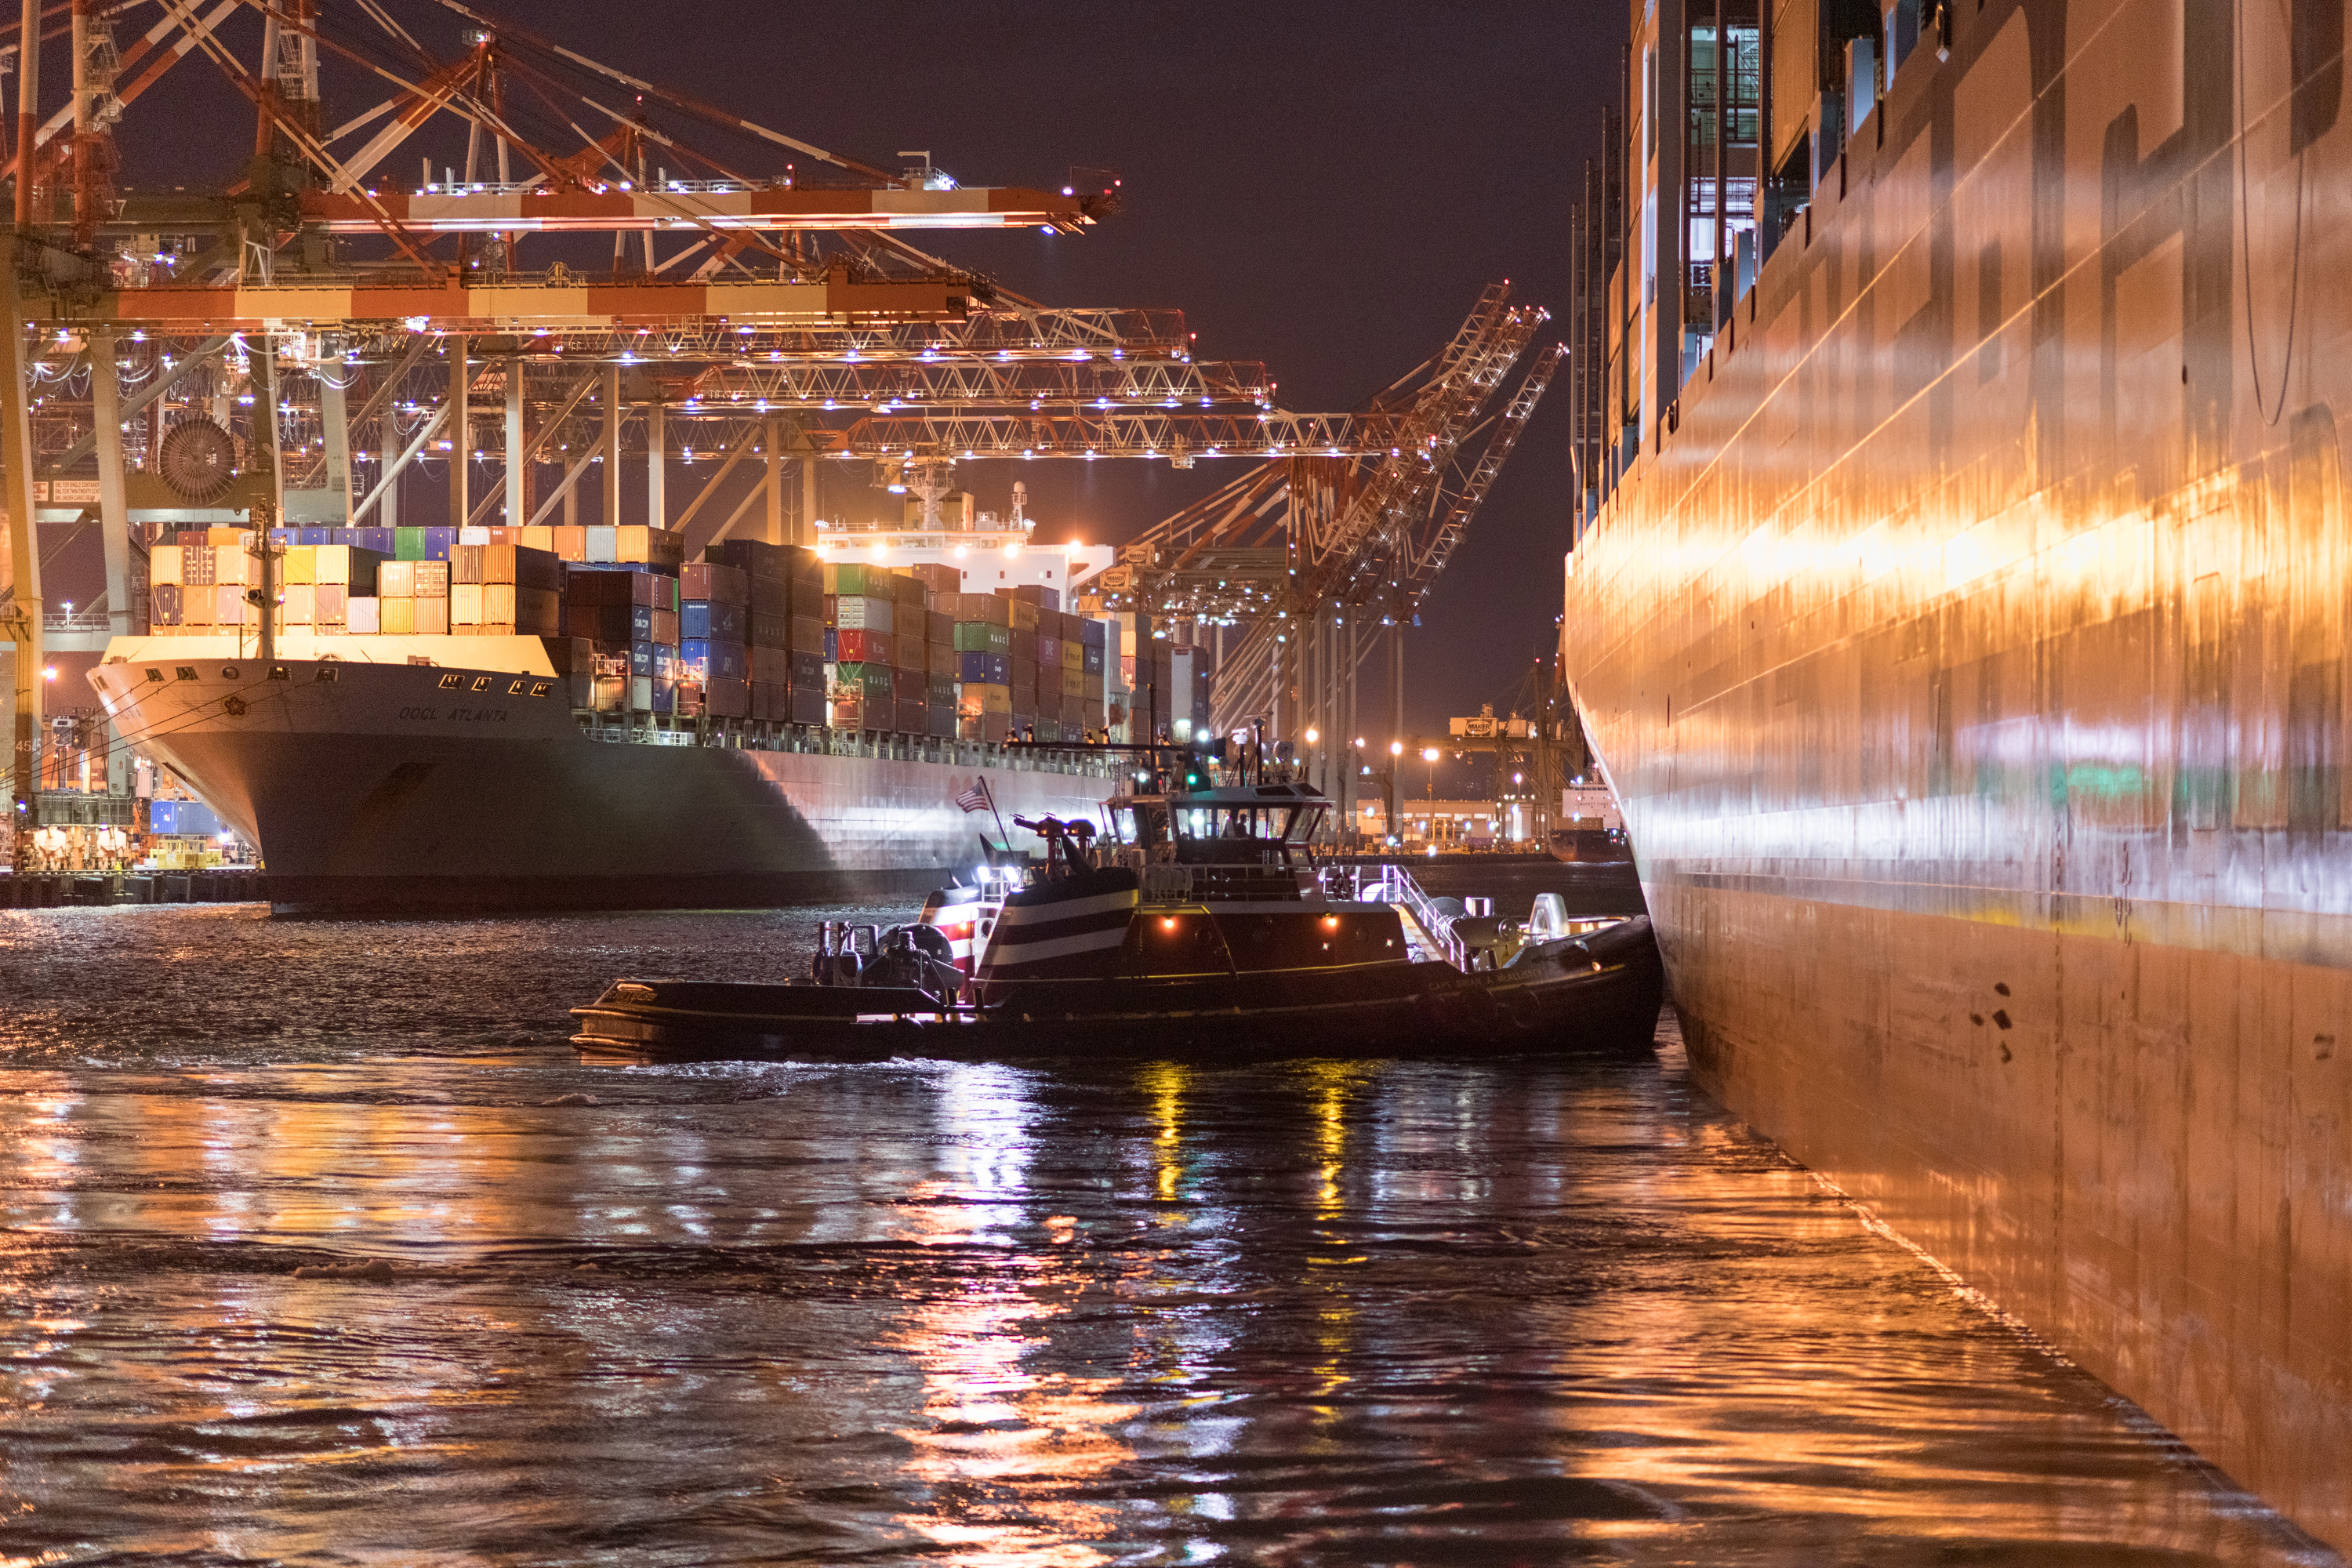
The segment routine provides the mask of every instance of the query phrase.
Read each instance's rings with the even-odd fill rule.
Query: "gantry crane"
[[[1557,369],[1564,352],[1555,343],[1537,351],[1515,386],[1510,382],[1549,315],[1539,308],[1512,304],[1507,280],[1486,289],[1444,351],[1370,398],[1349,427],[1381,431],[1381,439],[1286,451],[1157,525],[1128,547],[1103,588],[1109,600],[1215,628],[1223,640],[1212,705],[1220,730],[1260,718],[1299,744],[1312,778],[1342,800],[1344,820],[1361,760],[1355,756],[1355,675],[1375,643],[1365,631],[1382,627],[1390,663],[1391,736],[1402,735],[1402,636],[1471,522]]]
[[[0,336],[0,471],[11,516],[97,520],[107,540],[107,629],[134,629],[131,515],[221,521],[220,508],[309,522],[397,522],[402,478],[423,461],[483,456],[504,468],[496,489],[475,494],[471,461],[446,461],[452,521],[547,521],[595,477],[606,518],[621,515],[623,458],[644,461],[646,513],[701,538],[745,525],[781,542],[813,522],[819,462],[859,459],[920,476],[920,494],[955,460],[1024,457],[1249,459],[1279,475],[1283,569],[1261,592],[1203,594],[1213,567],[1261,545],[1222,525],[1156,531],[1142,587],[1211,620],[1275,605],[1268,625],[1238,637],[1224,708],[1276,705],[1288,721],[1325,710],[1356,658],[1283,650],[1321,648],[1326,612],[1409,616],[1542,385],[1533,374],[1500,416],[1476,416],[1542,318],[1493,292],[1440,357],[1349,415],[1286,412],[1262,365],[1200,360],[1178,310],[1050,308],[915,247],[908,232],[1024,226],[1082,235],[1118,208],[1116,176],[1076,174],[1056,187],[964,187],[918,153],[893,168],[840,154],[645,79],[452,0],[71,0],[64,10],[26,0],[16,37],[68,47],[72,93],[43,119],[42,47],[20,47],[15,232],[0,238],[0,306],[34,331]],[[253,156],[217,191],[115,189],[113,137],[158,79],[202,58],[253,107]],[[38,721],[42,595],[32,529],[12,531],[12,596],[0,616],[18,636],[18,745]],[[437,58],[399,17],[437,6],[471,25],[461,55]],[[331,125],[321,79],[377,89],[372,107]],[[682,510],[663,492],[671,458],[713,464]],[[719,487],[748,463],[767,472],[729,511]],[[202,458],[184,476],[167,458],[166,437]]]

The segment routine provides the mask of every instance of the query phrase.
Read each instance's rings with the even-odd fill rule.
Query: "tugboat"
[[[1309,784],[1290,781],[1203,784],[1208,763],[1183,757],[1170,766],[1140,768],[1125,791],[1106,803],[1106,825],[1050,816],[1013,819],[1045,842],[1043,863],[1007,865],[994,853],[968,883],[933,892],[917,921],[889,928],[827,921],[810,980],[774,984],[621,979],[574,1015],[583,1054],[631,1060],[1171,1056],[1196,1061],[1328,1055],[1443,1055],[1647,1049],[1664,998],[1664,974],[1646,917],[1571,922],[1556,894],[1539,896],[1525,920],[1496,918],[1488,900],[1431,900],[1402,868],[1318,865],[1312,844],[1330,801]]]

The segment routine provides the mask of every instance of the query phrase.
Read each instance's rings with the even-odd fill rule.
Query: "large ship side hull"
[[[1570,559],[1563,663],[1626,818],[1699,1081],[1740,1114],[2319,1536],[2352,1538],[2352,960],[2351,575],[2341,425],[2352,413],[2352,295],[2334,286],[2352,248],[2333,201],[2352,171],[2337,84],[2315,98],[2295,83],[2284,12],[1998,1],[1953,10],[1950,60],[1917,49],[1768,264]]]
[[[771,749],[591,738],[555,684],[518,673],[280,660],[281,679],[257,663],[219,658],[109,663],[96,679],[126,735],[177,772],[262,850],[273,904],[289,912],[481,911],[486,910],[744,906],[923,892],[982,856],[976,826],[995,829],[994,816],[970,817],[953,798],[984,775],[1003,817],[1092,815],[1111,790],[1108,762],[1078,753],[1009,754],[1001,750],[812,734]]]

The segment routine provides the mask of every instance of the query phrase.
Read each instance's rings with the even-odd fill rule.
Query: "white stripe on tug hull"
[[[1008,903],[1000,913],[982,959],[981,975],[992,979],[1103,975],[1111,972],[1140,902],[1140,890],[1132,886],[1104,892],[1031,903]]]
[[[1001,927],[998,940],[992,944],[984,963],[984,970],[992,975],[1002,975],[1014,968],[1078,953],[1117,949],[1124,943],[1130,921],[1123,917],[1117,925],[1097,931],[1038,942],[1016,943],[1004,941]]]
[[[1126,917],[1139,906],[1140,897],[1138,889],[1129,889],[1055,902],[1029,905],[1007,904],[999,917],[998,930],[1001,934],[1008,928],[1033,927],[1116,910],[1121,917],[1122,930]]]

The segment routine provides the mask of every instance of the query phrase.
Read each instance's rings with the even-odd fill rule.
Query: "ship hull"
[[[953,798],[986,776],[1003,816],[1093,814],[1112,788],[1100,757],[808,733],[769,749],[593,738],[573,715],[562,680],[531,672],[281,659],[282,680],[251,659],[174,653],[107,663],[94,679],[125,737],[174,771],[261,850],[273,907],[289,913],[478,912],[492,910],[752,906],[924,892],[982,857],[976,825],[994,833],[996,817],[964,814]]]
[[[2342,189],[2352,130],[2339,122],[2340,61],[2300,79],[2281,14],[2121,3],[1958,7],[1949,61],[1917,50],[1768,264],[1569,562],[1562,663],[1625,817],[1697,1078],[1726,1104],[2318,1536],[2352,1544],[2352,771],[2347,768],[2347,535],[2339,426],[2352,411],[2352,298],[2336,287],[2352,239],[2321,196]]]

